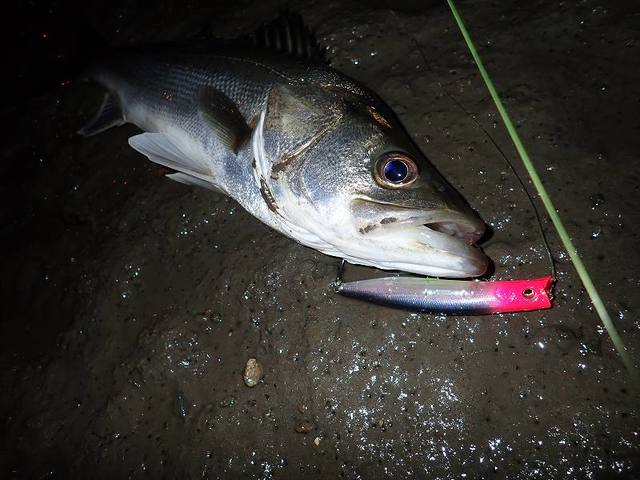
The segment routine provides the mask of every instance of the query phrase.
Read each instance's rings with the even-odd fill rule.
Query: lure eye
[[[397,152],[393,152],[383,155],[377,162],[374,177],[378,184],[385,188],[401,188],[414,182],[418,175],[418,171],[416,163],[409,157],[405,154]]]

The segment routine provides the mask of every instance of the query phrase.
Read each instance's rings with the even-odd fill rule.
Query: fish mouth
[[[426,275],[456,278],[464,278],[482,276],[489,268],[489,258],[475,245],[486,233],[486,226],[482,220],[472,212],[462,212],[446,208],[420,209],[364,198],[360,198],[352,202],[352,209],[361,220],[366,219],[367,225],[359,230],[363,237],[367,237],[373,242],[383,246],[384,258],[377,261],[381,268],[402,270]]]

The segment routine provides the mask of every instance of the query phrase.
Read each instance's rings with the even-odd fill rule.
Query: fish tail
[[[120,126],[126,123],[124,117],[123,112],[118,99],[109,92],[106,92],[100,107],[94,117],[87,122],[83,127],[78,130],[78,134],[87,137],[95,135],[115,126]]]

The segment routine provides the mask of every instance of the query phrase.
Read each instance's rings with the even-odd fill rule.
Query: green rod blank
[[[625,346],[608,312],[585,267],[538,174],[498,94],[495,87],[480,58],[462,19],[455,6],[453,0],[447,0],[449,6],[473,58],[487,87],[499,113],[522,161],[568,254],[599,316],[624,364],[629,371],[633,372],[634,368]]]

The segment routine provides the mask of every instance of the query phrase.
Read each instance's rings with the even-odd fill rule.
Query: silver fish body
[[[113,56],[92,72],[92,77],[110,92],[97,116],[80,132],[87,136],[128,121],[146,132],[131,138],[129,144],[153,161],[176,171],[168,177],[183,183],[202,186],[228,194],[259,220],[305,245],[350,262],[382,268],[444,277],[470,277],[484,274],[488,260],[474,244],[483,234],[485,225],[418,150],[391,111],[374,93],[323,63],[304,60],[259,48],[211,48],[188,51],[169,50]]]

